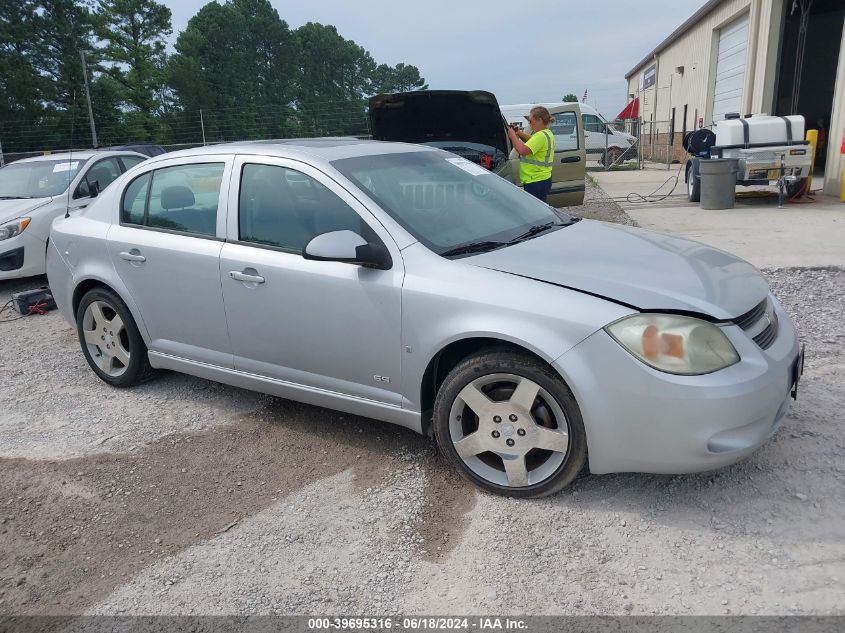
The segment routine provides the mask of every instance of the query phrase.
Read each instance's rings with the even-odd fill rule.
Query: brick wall
[[[645,160],[650,160],[658,162],[667,162],[667,153],[672,162],[684,162],[688,156],[682,145],[682,140],[683,136],[681,132],[676,132],[673,136],[670,146],[670,133],[661,132],[650,135],[647,133],[640,139],[641,149],[641,154]]]

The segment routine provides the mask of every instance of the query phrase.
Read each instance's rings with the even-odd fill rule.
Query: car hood
[[[732,319],[747,312],[767,296],[768,285],[757,269],[747,262],[721,250],[693,241],[626,226],[586,220],[512,246],[463,259],[466,263],[562,286],[605,298],[639,310],[704,314],[718,320]]]
[[[45,198],[31,198],[6,200],[0,199],[0,224],[19,217],[28,213],[52,201],[50,196]]]
[[[509,151],[507,136],[498,102],[492,93],[484,91],[463,91],[427,90],[402,93],[376,95],[369,100],[369,117],[371,133],[375,140],[415,143],[458,141],[481,144],[496,148],[507,155]]]

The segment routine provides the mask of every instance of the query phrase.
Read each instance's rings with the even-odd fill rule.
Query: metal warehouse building
[[[823,172],[825,194],[839,195],[845,158],[839,151],[845,149],[845,0],[710,0],[626,74],[630,104],[625,111],[638,113],[643,123],[643,152],[648,157],[649,148],[662,147],[681,160],[684,155],[680,145],[684,133],[722,119],[726,113],[802,114],[806,119],[808,129],[822,129],[826,141],[817,154],[817,177]]]

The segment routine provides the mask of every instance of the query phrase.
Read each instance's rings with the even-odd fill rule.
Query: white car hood
[[[464,262],[577,290],[611,300],[642,311],[662,311],[703,314],[719,320],[727,320],[740,316],[754,307],[768,295],[768,285],[757,269],[747,262],[731,254],[697,242],[631,227],[588,220],[582,221],[515,245],[463,259]]]
[[[50,196],[45,198],[10,199],[10,200],[0,199],[0,224],[28,214],[30,212],[47,204],[53,200]]]

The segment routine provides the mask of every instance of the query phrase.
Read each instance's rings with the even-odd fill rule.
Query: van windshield
[[[445,255],[466,246],[466,252],[480,252],[487,244],[491,249],[508,245],[510,241],[527,235],[537,234],[536,227],[554,228],[571,224],[574,220],[566,214],[555,210],[506,180],[467,160],[441,151],[417,151],[364,156],[333,161],[331,165],[359,187],[417,239],[434,252]]]
[[[12,163],[0,169],[0,199],[37,198],[56,196],[66,191],[70,183],[87,159],[75,159],[71,161],[65,160],[42,160]]]

